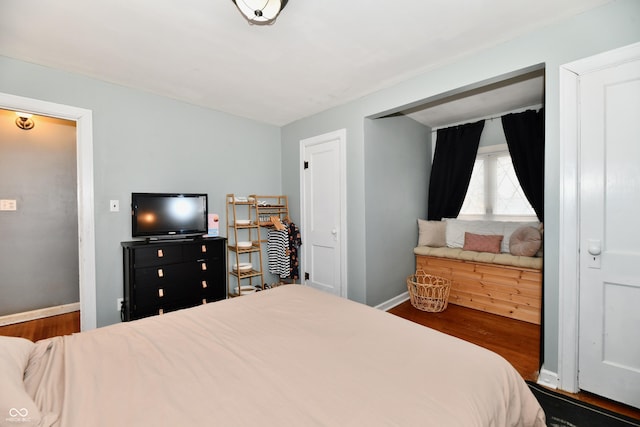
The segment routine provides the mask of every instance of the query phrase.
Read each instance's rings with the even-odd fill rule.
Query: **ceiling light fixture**
[[[29,130],[33,128],[35,125],[34,121],[31,119],[32,115],[32,114],[21,112],[15,112],[18,117],[15,122],[17,126],[21,129],[25,130]]]
[[[232,0],[239,10],[250,24],[263,25],[270,25],[274,23],[281,11],[285,7],[289,0]]]

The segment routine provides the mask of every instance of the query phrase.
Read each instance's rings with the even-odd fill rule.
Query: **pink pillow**
[[[503,239],[503,235],[482,235],[465,232],[465,236],[463,250],[467,250],[481,252],[500,253],[501,243]]]

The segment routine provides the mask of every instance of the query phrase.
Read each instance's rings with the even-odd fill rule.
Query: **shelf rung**
[[[254,270],[250,270],[252,271],[238,273],[237,271],[232,271],[231,273],[232,275],[241,279],[258,276],[262,274],[261,272]]]

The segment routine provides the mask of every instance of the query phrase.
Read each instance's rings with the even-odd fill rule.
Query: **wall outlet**
[[[119,313],[121,310],[122,305],[123,301],[123,298],[118,298],[117,301],[117,307],[116,309]]]
[[[119,200],[110,200],[110,211],[113,212],[119,212]]]

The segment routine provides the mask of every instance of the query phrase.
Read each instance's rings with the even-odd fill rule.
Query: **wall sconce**
[[[35,125],[34,121],[31,119],[32,115],[32,114],[21,112],[16,112],[16,113],[18,117],[15,122],[17,126],[21,129],[25,130],[29,130],[33,128]]]
[[[289,0],[232,0],[239,10],[250,24],[263,25],[269,25],[273,24],[281,11],[285,7]]]

